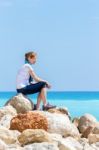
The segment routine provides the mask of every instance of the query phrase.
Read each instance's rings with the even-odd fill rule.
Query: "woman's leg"
[[[19,93],[23,93],[25,95],[37,93],[42,91],[40,90],[46,86],[46,82],[39,82],[37,83],[33,83],[29,85],[26,86],[26,87],[19,89],[17,89],[18,94]]]
[[[39,109],[41,100],[43,101],[43,105],[46,106],[47,102],[46,93],[46,88],[42,88],[38,96],[37,103],[37,104],[36,108]]]
[[[37,93],[39,92],[38,98],[37,101],[37,110],[39,108],[41,100],[43,101],[43,109],[46,110],[50,108],[53,108],[57,106],[50,105],[45,103],[47,103],[46,100],[47,102],[46,95],[46,82],[37,82],[39,83],[31,84],[23,88],[18,90],[17,88],[17,92],[19,93],[23,93],[25,95]]]
[[[36,108],[39,109],[41,101],[43,101],[43,105],[47,104],[46,103],[46,87],[45,89],[46,85],[46,82],[40,82],[32,84],[31,84],[27,86],[24,88],[17,90],[18,93],[23,93],[25,95],[37,93],[40,93],[38,95]]]

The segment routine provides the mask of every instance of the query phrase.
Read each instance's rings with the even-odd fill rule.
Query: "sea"
[[[97,90],[96,92],[90,91],[87,92],[83,91],[77,91],[79,92],[71,91],[66,92],[64,91],[50,91],[52,92],[48,92],[47,97],[47,101],[50,103],[59,107],[64,107],[68,108],[68,110],[70,113],[72,118],[77,117],[79,117],[87,113],[91,114],[95,116],[98,121],[99,119],[99,93]],[[9,91],[5,92],[0,92],[0,107],[3,107],[7,101],[17,94],[16,92],[10,92],[12,91],[8,92]],[[35,104],[37,100],[37,94],[30,94],[32,95],[27,95],[27,97],[31,99]]]

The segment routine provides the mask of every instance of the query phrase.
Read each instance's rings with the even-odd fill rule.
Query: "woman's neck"
[[[30,61],[25,60],[25,65],[27,63],[31,65],[29,62]]]

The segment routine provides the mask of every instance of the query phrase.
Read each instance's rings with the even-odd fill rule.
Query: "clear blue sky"
[[[75,91],[82,90],[86,91],[93,90],[99,90],[99,0],[0,0],[0,91],[15,91],[15,85],[16,75],[19,68],[23,65],[24,61],[24,53],[30,50],[35,50],[38,54],[38,60],[37,64],[33,67],[38,75],[43,78],[49,81],[52,85],[52,90]]]

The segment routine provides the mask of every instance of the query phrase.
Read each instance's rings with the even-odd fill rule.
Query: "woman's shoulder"
[[[26,63],[22,66],[32,66],[28,63]]]
[[[33,70],[32,66],[28,63],[25,63],[23,66],[23,67],[28,68]]]

